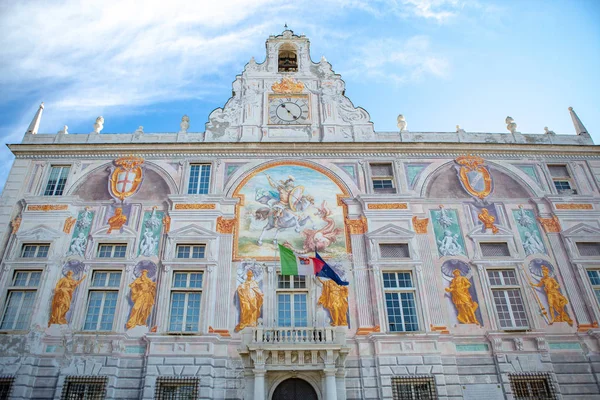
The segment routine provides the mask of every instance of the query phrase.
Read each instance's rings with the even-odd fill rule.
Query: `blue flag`
[[[317,274],[317,276],[322,277],[329,278],[336,282],[339,285],[345,286],[350,283],[343,281],[331,267],[323,260],[319,254],[315,251],[316,258],[322,265],[321,270]]]

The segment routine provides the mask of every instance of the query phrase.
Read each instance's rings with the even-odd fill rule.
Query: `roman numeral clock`
[[[291,125],[306,124],[310,122],[310,115],[309,98],[307,94],[284,94],[286,95],[271,94],[269,97],[268,107],[270,124]]]

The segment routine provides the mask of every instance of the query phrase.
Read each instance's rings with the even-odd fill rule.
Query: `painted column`
[[[324,372],[326,377],[326,396],[325,400],[337,400],[336,376],[336,368],[331,367],[329,368],[325,368]]]
[[[367,230],[367,226],[366,219],[363,217],[355,220],[347,219],[346,221],[351,242],[354,278],[352,282],[354,288],[356,299],[356,305],[358,317],[357,325],[360,333],[361,328],[370,328],[364,331],[371,332],[374,325],[374,306],[371,300],[371,293],[370,286],[372,273],[367,267],[367,260],[365,244],[363,235]]]
[[[265,375],[266,371],[263,369],[254,369],[254,400],[265,400]]]
[[[552,215],[552,218],[538,218],[545,230],[559,270],[563,280],[567,296],[571,303],[572,308],[579,326],[584,325],[590,325],[591,321],[590,317],[586,310],[585,303],[582,298],[582,291],[578,286],[575,278],[573,269],[570,264],[563,242],[560,236],[561,228],[558,217]]]
[[[229,315],[231,314],[230,291],[232,263],[233,245],[233,230],[237,221],[234,219],[225,219],[222,217],[217,217],[216,231],[221,234],[218,241],[218,256],[217,261],[218,263],[216,277],[218,283],[215,298],[215,317],[213,329],[229,329]]]
[[[439,287],[436,283],[437,279],[434,261],[433,251],[437,252],[437,249],[432,249],[428,240],[428,228],[429,218],[420,219],[415,216],[412,219],[414,229],[416,233],[417,243],[422,262],[424,283],[427,295],[426,298],[429,303],[428,308],[432,328],[442,328],[446,329],[439,292]]]

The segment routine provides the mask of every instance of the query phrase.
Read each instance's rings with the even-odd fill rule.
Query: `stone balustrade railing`
[[[339,343],[342,338],[337,336],[344,336],[343,333],[336,332],[335,328],[328,327],[324,328],[297,327],[291,328],[282,327],[270,328],[263,328],[259,327],[254,330],[253,335],[252,342],[258,344],[330,344]]]

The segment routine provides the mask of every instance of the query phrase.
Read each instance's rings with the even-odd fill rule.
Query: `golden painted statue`
[[[454,277],[451,282],[449,287],[444,289],[446,292],[451,293],[451,299],[455,306],[458,312],[457,318],[460,323],[467,324],[475,324],[479,325],[475,312],[478,307],[478,303],[473,300],[469,291],[471,284],[468,278],[462,276],[459,269],[454,269],[453,273]]]
[[[486,230],[491,229],[494,235],[495,234],[500,230],[494,225],[495,220],[494,216],[490,215],[488,209],[484,208],[483,208],[480,214],[478,214],[478,219],[483,223]]]
[[[260,316],[261,308],[263,304],[264,296],[257,283],[253,278],[253,272],[249,270],[247,273],[247,277],[246,281],[238,286],[237,290],[240,308],[240,320],[234,331],[238,332],[248,326],[256,327]]]
[[[115,209],[115,214],[111,217],[108,220],[109,228],[107,232],[107,235],[111,233],[113,229],[118,230],[120,230],[127,220],[127,216],[123,215],[123,209],[120,207]]]
[[[68,271],[66,276],[60,279],[56,285],[52,302],[50,318],[47,326],[54,324],[67,324],[66,313],[69,311],[74,291],[79,284],[86,278],[85,274],[80,280],[76,281],[73,277],[73,271]]]
[[[155,304],[156,284],[147,275],[148,271],[143,269],[141,275],[128,286],[131,288],[131,298],[134,303],[126,327],[128,329],[134,328],[136,326],[145,326],[152,310],[152,306]]]
[[[329,311],[331,318],[331,326],[347,326],[348,324],[347,318],[348,306],[348,287],[346,286],[339,285],[334,281],[329,279],[324,281],[317,277],[318,281],[323,285],[322,293],[317,304],[321,305]]]
[[[556,279],[549,275],[549,269],[545,266],[542,265],[542,272],[543,276],[538,284],[529,283],[534,287],[543,287],[547,297],[550,314],[550,322],[566,322],[571,326],[573,322],[566,311],[565,308],[568,303],[567,299],[560,291],[560,286]]]

